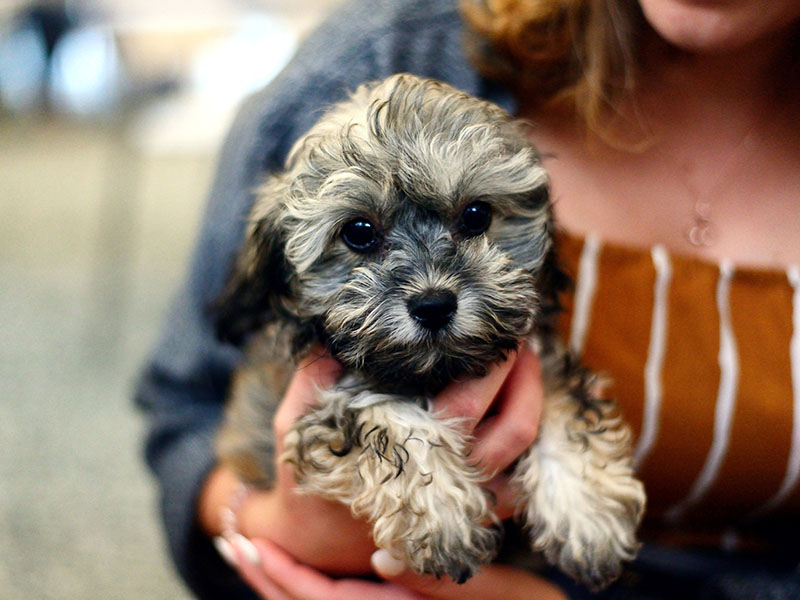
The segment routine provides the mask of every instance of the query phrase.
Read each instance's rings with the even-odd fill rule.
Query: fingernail
[[[386,550],[380,549],[373,553],[371,557],[371,563],[374,570],[380,575],[384,577],[392,577],[397,576],[404,572],[406,568],[406,564],[402,561],[395,558]]]
[[[231,542],[251,564],[256,565],[260,564],[260,556],[258,551],[251,541],[240,534],[234,534],[230,539]]]
[[[225,538],[218,536],[213,538],[213,544],[220,555],[228,565],[235,567],[237,562],[236,559],[236,555],[234,550],[230,543]]]

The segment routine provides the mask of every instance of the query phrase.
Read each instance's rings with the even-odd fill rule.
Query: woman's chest
[[[617,151],[598,144],[580,143],[566,135],[549,135],[544,127],[537,141],[545,157],[544,162],[550,176],[557,221],[566,229],[582,235],[593,233],[604,239],[632,247],[650,247],[660,243],[673,252],[717,262],[727,258],[737,264],[770,267],[800,263],[800,153],[784,144],[775,143],[732,163],[726,161],[724,156],[707,156],[702,152],[672,150],[676,157],[656,146],[642,152]]]

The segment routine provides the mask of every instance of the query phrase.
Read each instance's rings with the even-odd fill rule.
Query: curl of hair
[[[468,52],[482,74],[507,86],[534,109],[552,109],[571,112],[581,118],[592,131],[603,132],[619,98],[634,87],[636,71],[635,59],[645,21],[635,0],[461,0],[461,8],[468,27]]]

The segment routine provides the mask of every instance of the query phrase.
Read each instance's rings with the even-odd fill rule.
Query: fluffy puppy
[[[271,486],[274,475],[273,417],[295,360],[320,341],[345,368],[345,376],[331,389],[319,391],[316,407],[299,420],[284,441],[284,459],[294,465],[301,490],[342,502],[373,525],[374,542],[419,572],[464,581],[494,557],[500,540],[489,497],[480,485],[489,478],[468,458],[469,443],[454,421],[439,418],[428,409],[431,398],[456,378],[479,377],[523,342],[534,346],[542,358],[545,399],[539,438],[512,468],[520,512],[529,529],[532,547],[572,576],[597,589],[614,579],[636,550],[635,531],[644,507],[643,487],[632,474],[628,432],[605,402],[591,396],[591,377],[560,347],[552,329],[561,279],[554,256],[547,175],[520,125],[498,107],[435,81],[400,75],[359,88],[349,99],[333,107],[293,148],[283,172],[270,176],[257,195],[244,244],[217,310],[221,337],[238,342],[252,332],[248,363],[237,374],[218,446],[220,457],[251,485]]]

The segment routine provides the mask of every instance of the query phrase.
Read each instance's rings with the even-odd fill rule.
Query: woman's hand
[[[330,573],[345,574],[363,573],[369,571],[369,557],[375,549],[371,536],[371,528],[365,523],[354,519],[346,506],[314,496],[298,494],[291,465],[279,461],[277,465],[275,486],[270,490],[250,492],[238,512],[238,531],[248,538],[263,538],[271,540],[303,562]],[[316,349],[299,366],[288,387],[273,423],[276,438],[276,457],[283,453],[283,438],[293,424],[314,402],[317,389],[329,387],[335,383],[341,370],[339,363],[324,354],[322,349]],[[211,536],[221,535],[220,509],[229,504],[239,485],[233,473],[220,466],[208,480],[200,497],[199,514],[201,524]]]
[[[494,366],[484,378],[453,383],[435,398],[433,408],[438,417],[465,417],[464,430],[473,436],[474,442],[470,458],[488,474],[496,474],[486,487],[495,494],[497,501],[495,512],[501,520],[513,516],[515,494],[504,472],[537,438],[543,402],[543,391],[539,359],[526,344],[521,344],[519,351],[502,364]]]
[[[232,561],[237,564],[242,577],[259,595],[270,600],[515,600],[564,600],[565,596],[556,586],[532,574],[503,565],[491,565],[464,584],[456,584],[447,578],[438,579],[404,571],[385,551],[377,551],[372,562],[376,573],[387,581],[377,582],[351,578],[334,579],[312,568],[299,563],[273,543],[261,538],[251,542],[245,541],[230,549]]]
[[[514,492],[503,472],[536,438],[542,405],[542,389],[538,359],[526,345],[504,363],[494,366],[485,377],[453,383],[435,398],[433,407],[438,417],[460,417],[464,431],[475,439],[470,457],[488,473],[498,474],[487,485],[497,497],[496,513],[502,519],[512,516]],[[239,513],[240,532],[252,540],[268,540],[307,567],[334,574],[359,574],[369,572],[371,556],[376,549],[372,542],[369,525],[353,519],[347,507],[316,497],[297,494],[291,465],[279,464],[276,485],[272,490],[251,494]],[[274,423],[278,443],[277,456],[282,452],[281,441],[297,418],[313,403],[316,388],[332,386],[341,370],[337,362],[318,353],[303,362],[291,382]],[[228,503],[236,487],[236,480],[230,472],[220,467],[209,479],[200,500],[200,520],[209,533],[217,536],[221,531],[219,509]],[[425,596],[397,596],[412,598]]]

